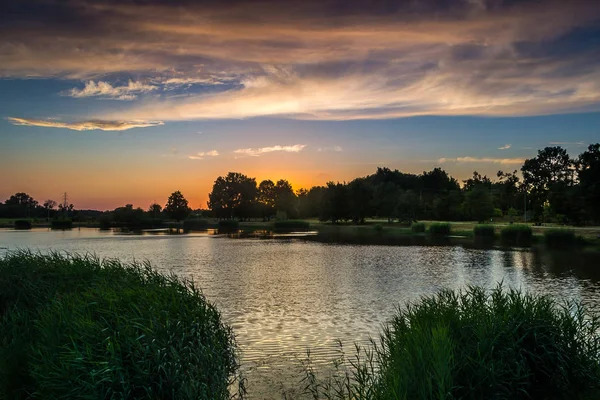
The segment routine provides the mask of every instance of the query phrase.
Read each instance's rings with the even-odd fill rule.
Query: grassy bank
[[[137,264],[125,265],[117,261],[101,261],[90,256],[42,255],[18,251],[0,258],[0,383],[0,398],[13,399],[40,398],[94,398],[229,399],[228,389],[236,369],[235,344],[230,328],[223,324],[219,313],[190,282],[159,274],[146,265]]]
[[[500,287],[488,293],[480,288],[470,288],[462,293],[444,291],[398,311],[371,350],[358,349],[349,365],[337,363],[334,374],[323,380],[318,380],[312,366],[307,364],[305,382],[307,391],[315,399],[488,399],[496,398],[513,399],[600,399],[600,321],[597,315],[590,313],[580,305],[559,306],[548,297],[538,297],[514,291],[504,291]]]

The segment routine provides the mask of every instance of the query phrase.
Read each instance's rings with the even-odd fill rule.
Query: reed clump
[[[528,225],[518,224],[505,226],[501,231],[501,239],[502,243],[506,245],[523,246],[527,246],[531,245],[533,238],[533,233],[532,228]]]
[[[33,398],[84,398],[227,399],[230,395],[228,389],[237,367],[234,338],[230,328],[224,324],[218,311],[191,282],[158,273],[145,264],[123,264],[115,260],[100,260],[94,257],[53,253],[45,255],[22,251],[7,254],[0,259],[0,393],[0,398],[20,399]]]
[[[421,222],[416,222],[411,225],[411,229],[412,233],[425,233],[426,229],[425,223]]]
[[[577,303],[559,305],[547,296],[536,296],[513,290],[505,290],[500,286],[490,292],[474,286],[460,292],[444,291],[401,309],[385,327],[378,343],[373,341],[372,349],[357,348],[355,356],[346,365],[337,361],[335,371],[327,379],[319,380],[312,366],[306,369],[305,388],[314,398],[341,399],[480,399],[499,398],[522,399],[585,399],[600,398],[600,355],[599,317]]]
[[[448,223],[432,223],[429,227],[429,231],[428,231],[431,236],[440,237],[446,236],[450,235],[451,231],[451,225]]]

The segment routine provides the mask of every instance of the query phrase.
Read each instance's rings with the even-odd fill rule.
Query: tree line
[[[453,221],[464,220],[486,221],[494,217],[523,218],[537,223],[554,222],[569,224],[600,223],[600,144],[592,144],[575,159],[570,158],[566,150],[558,146],[544,148],[534,157],[525,161],[521,168],[521,178],[516,170],[510,172],[500,171],[492,178],[474,172],[472,177],[461,183],[439,167],[418,175],[379,167],[374,174],[347,182],[329,182],[325,185],[295,191],[285,178],[278,181],[264,180],[259,183],[253,178],[234,172],[217,178],[209,195],[208,207],[213,217],[242,220],[260,218],[318,218],[322,221],[363,223],[369,217],[385,218],[389,221],[410,221],[429,219]]]
[[[467,220],[486,221],[493,217],[520,218],[539,223],[554,222],[579,225],[600,223],[600,144],[592,144],[576,158],[571,158],[564,148],[557,146],[540,149],[536,156],[526,160],[520,169],[521,175],[515,170],[510,172],[498,171],[495,177],[490,178],[475,171],[472,177],[460,183],[440,167],[417,175],[381,167],[373,174],[346,182],[329,182],[323,186],[295,190],[288,180],[264,180],[258,183],[256,179],[237,172],[231,172],[216,179],[209,195],[208,210],[197,210],[197,214],[207,217],[244,220],[255,219],[269,220],[273,219],[318,218],[322,221],[364,223],[366,218],[376,217],[394,221],[439,220],[452,221]],[[179,221],[187,218],[192,211],[182,193],[178,191],[171,194],[164,208],[159,204],[151,204],[147,210],[128,204],[111,211],[75,210],[72,204],[60,204],[50,199],[40,204],[26,193],[16,193],[0,205],[0,218],[46,218],[67,217],[75,219],[99,219],[122,225],[139,225],[142,221],[172,219]]]

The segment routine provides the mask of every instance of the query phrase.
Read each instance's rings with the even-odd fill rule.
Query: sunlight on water
[[[600,276],[594,267],[598,260],[574,254],[541,254],[525,250],[479,250],[460,247],[424,247],[358,246],[323,244],[287,238],[275,240],[245,239],[231,239],[203,234],[177,235],[121,235],[89,229],[66,231],[40,230],[28,231],[0,230],[0,255],[9,249],[28,248],[44,251],[51,249],[82,253],[91,252],[101,257],[119,258],[126,261],[147,260],[158,269],[193,278],[207,297],[219,307],[225,319],[234,329],[241,348],[243,370],[247,378],[250,398],[281,398],[284,391],[296,397],[293,391],[301,378],[300,360],[304,358],[309,347],[313,363],[327,364],[338,355],[338,338],[348,348],[355,342],[367,344],[369,337],[377,335],[382,324],[390,318],[397,306],[444,288],[457,289],[470,285],[493,287],[502,281],[505,285],[539,293],[548,293],[560,300],[579,299],[598,305],[600,298]]]

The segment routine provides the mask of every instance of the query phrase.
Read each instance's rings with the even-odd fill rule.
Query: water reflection
[[[357,342],[367,344],[369,336],[377,335],[382,324],[391,317],[396,307],[445,288],[458,289],[470,285],[496,286],[499,281],[508,286],[539,293],[547,293],[558,299],[581,299],[590,304],[600,304],[600,258],[597,253],[547,252],[519,249],[488,249],[460,246],[383,246],[324,244],[286,237],[275,240],[261,240],[256,237],[245,238],[241,233],[234,241],[216,231],[178,235],[154,234],[128,235],[96,230],[52,231],[35,229],[31,231],[0,231],[0,254],[9,249],[29,247],[43,251],[54,249],[76,252],[93,252],[102,257],[115,257],[125,260],[149,260],[156,268],[193,278],[209,299],[218,305],[225,319],[235,330],[242,352],[242,361],[249,380],[250,398],[281,398],[281,390],[290,390],[299,380],[298,361],[310,347],[315,363],[326,363],[337,355],[336,339],[340,339],[347,345]]]

